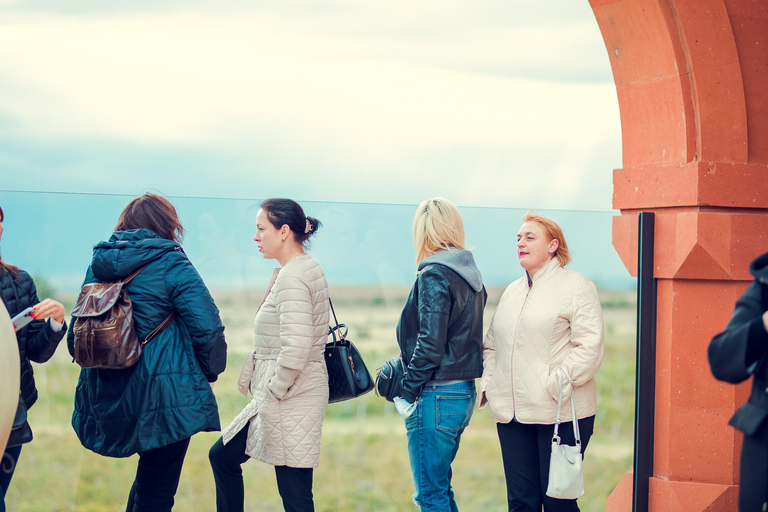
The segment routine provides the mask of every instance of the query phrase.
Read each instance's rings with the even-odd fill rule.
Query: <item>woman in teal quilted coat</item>
[[[76,391],[72,425],[83,446],[99,454],[112,457],[125,457],[139,453],[138,470],[128,500],[128,511],[171,511],[183,462],[192,435],[198,432],[220,430],[217,404],[211,387],[226,366],[226,345],[218,310],[203,281],[179,244],[183,231],[174,207],[166,198],[147,193],[131,201],[122,214],[110,239],[94,246],[93,257],[85,278],[86,283],[99,281],[112,282],[123,279],[141,267],[142,271],[126,286],[133,303],[133,319],[139,338],[143,339],[175,310],[174,321],[144,346],[141,359],[128,369],[82,369]],[[72,328],[68,336],[68,350],[74,354],[74,337]]]

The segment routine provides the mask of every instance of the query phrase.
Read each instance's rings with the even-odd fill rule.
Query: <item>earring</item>
[[[282,237],[281,242],[284,242],[285,240],[285,238],[283,238]]]

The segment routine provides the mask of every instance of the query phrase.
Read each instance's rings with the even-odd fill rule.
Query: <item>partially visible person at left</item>
[[[38,392],[35,385],[34,374],[30,361],[41,363],[48,361],[53,355],[60,341],[66,332],[65,309],[61,303],[51,299],[39,300],[35,285],[29,274],[23,270],[5,262],[0,257],[0,296],[12,318],[30,306],[34,307],[34,321],[16,331],[20,358],[20,391],[27,409],[31,408],[38,399]],[[2,495],[0,502],[0,511],[5,512],[5,497],[22,449],[22,444],[14,445],[14,437],[12,433],[0,464],[0,491]],[[0,240],[2,239],[4,215],[0,207]]]
[[[736,303],[734,312],[724,331],[711,340],[708,351],[708,357],[712,372],[716,379],[734,384],[753,378],[750,396],[746,403],[740,407],[729,421],[730,425],[744,433],[741,455],[741,465],[739,487],[739,512],[762,512],[768,510],[768,252],[754,260],[749,269],[755,279]]]

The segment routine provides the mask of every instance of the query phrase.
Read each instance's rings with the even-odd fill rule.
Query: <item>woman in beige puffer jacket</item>
[[[575,445],[570,399],[575,403],[583,453],[592,434],[597,405],[594,376],[602,361],[604,350],[603,318],[596,287],[582,274],[563,268],[570,260],[562,231],[555,222],[534,212],[527,212],[518,235],[518,257],[526,275],[510,284],[502,296],[485,338],[480,403],[480,408],[490,405],[492,418],[497,424],[507,485],[509,510],[539,512],[543,506],[545,512],[579,510],[576,500],[555,499],[547,496],[550,454],[559,394],[558,375],[570,375],[573,385],[563,376],[563,396],[559,434],[562,444]]]
[[[321,225],[317,219],[306,217],[297,202],[286,199],[269,199],[263,202],[257,216],[257,232],[254,238],[265,258],[278,260],[282,267],[275,270],[266,296],[259,308],[254,321],[255,349],[247,356],[238,384],[240,390],[245,396],[249,390],[254,398],[223,432],[222,437],[211,448],[209,455],[215,479],[217,510],[243,512],[244,492],[241,464],[252,458],[275,466],[278,488],[286,511],[314,511],[312,492],[313,468],[318,466],[322,425],[328,402],[328,380],[323,351],[328,337],[329,307],[327,283],[322,268],[312,256],[304,252],[304,243]]]

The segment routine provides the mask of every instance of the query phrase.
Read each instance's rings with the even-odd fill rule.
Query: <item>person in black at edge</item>
[[[53,355],[66,330],[65,309],[61,303],[51,299],[39,300],[34,282],[28,273],[17,267],[4,262],[0,259],[0,296],[11,318],[32,305],[35,309],[34,316],[35,320],[26,326],[19,329],[16,334],[18,343],[20,359],[20,392],[28,410],[34,405],[38,397],[31,361],[42,363],[48,361]],[[23,444],[6,447],[0,466],[0,512],[5,512],[5,497],[17,464]],[[2,238],[4,215],[0,207],[0,238]]]
[[[736,411],[729,424],[744,433],[740,473],[739,512],[765,512],[768,508],[768,313],[768,252],[754,260],[750,266],[750,271],[755,279],[736,303],[734,312],[724,331],[711,340],[708,352],[709,363],[714,376],[719,380],[735,384],[753,377],[751,394],[747,402]]]

